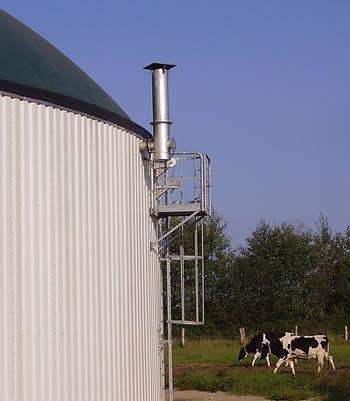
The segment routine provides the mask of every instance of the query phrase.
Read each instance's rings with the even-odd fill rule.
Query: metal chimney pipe
[[[169,115],[168,77],[168,71],[176,65],[167,64],[153,63],[143,68],[152,71],[152,87],[153,109],[153,132],[154,136],[153,140],[154,160],[158,162],[163,161],[167,161],[171,159],[171,155],[170,150],[174,148],[175,144],[170,135],[170,127],[171,123]]]

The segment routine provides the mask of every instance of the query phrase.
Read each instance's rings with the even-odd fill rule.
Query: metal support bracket
[[[160,243],[166,238],[174,232],[178,230],[180,228],[187,222],[197,215],[198,213],[199,212],[194,212],[189,216],[187,217],[165,234],[158,239],[157,241],[152,243],[151,246],[153,248]],[[163,246],[160,248],[162,249],[167,246],[170,242],[168,242]]]

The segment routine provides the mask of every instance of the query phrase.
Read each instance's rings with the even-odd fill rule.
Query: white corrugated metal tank
[[[0,401],[157,401],[163,399],[161,371],[162,356],[160,351],[161,307],[161,280],[159,264],[155,255],[150,251],[150,241],[155,240],[155,230],[149,214],[149,192],[148,167],[144,165],[139,150],[139,139],[125,130],[94,119],[50,106],[2,95],[0,99],[0,369]]]

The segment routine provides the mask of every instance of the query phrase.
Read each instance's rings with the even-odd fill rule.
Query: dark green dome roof
[[[13,17],[0,9],[0,90],[52,103],[110,121],[131,130],[144,137],[151,136],[146,130],[134,123],[122,109],[100,86],[67,57],[43,38]]]

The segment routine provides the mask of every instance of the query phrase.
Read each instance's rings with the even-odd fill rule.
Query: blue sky
[[[242,243],[262,217],[272,223],[303,221],[311,227],[321,212],[327,215],[334,230],[341,231],[350,223],[350,138],[349,131],[350,109],[350,23],[350,1],[298,0],[164,1],[42,1],[18,2],[2,0],[3,9],[16,17],[46,38],[74,61],[111,94],[134,120],[148,128],[151,115],[150,77],[140,68],[153,61],[179,64],[171,76],[171,111],[174,122],[173,131],[179,150],[195,150],[208,152],[213,160],[215,209],[228,221],[228,231],[235,246]]]

